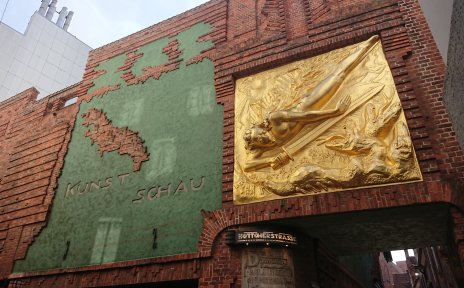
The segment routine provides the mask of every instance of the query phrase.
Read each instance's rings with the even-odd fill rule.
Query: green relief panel
[[[58,185],[48,224],[39,235],[29,249],[26,259],[16,262],[15,272],[22,272],[89,265],[195,252],[202,228],[201,210],[214,210],[221,207],[223,111],[221,106],[216,104],[215,97],[213,64],[208,58],[197,64],[186,66],[186,57],[178,69],[164,74],[158,80],[150,79],[139,85],[127,85],[102,97],[94,97],[90,103],[82,102]],[[177,39],[186,53],[191,49],[197,53],[213,43],[199,43],[187,38],[190,30],[168,40]],[[135,171],[136,156],[124,150],[126,146],[139,147],[142,155],[145,146],[148,158],[141,162],[140,171]],[[156,65],[163,59],[156,53],[144,53],[136,65]],[[196,38],[208,32],[201,23],[191,29]],[[140,49],[146,51],[158,51],[163,45],[156,41]],[[122,60],[117,57],[100,66],[115,69]],[[116,78],[104,78],[96,87],[115,84]],[[103,111],[99,118],[81,117],[90,111]],[[104,134],[92,144],[92,132],[105,130]],[[106,117],[111,123],[103,126],[102,117]],[[162,44],[167,44],[166,39],[161,39]],[[83,123],[94,123],[85,127]],[[114,148],[118,141],[119,149]],[[99,149],[104,150],[100,156]]]
[[[132,69],[133,73],[138,76],[138,75],[142,74],[144,68],[148,66],[156,66],[164,64],[168,62],[168,56],[162,53],[162,49],[168,45],[170,39],[166,37],[158,40],[151,45],[147,45],[138,49],[137,53],[143,53],[143,55],[138,62],[135,63]]]
[[[183,55],[181,56],[185,61],[192,57],[207,49],[212,47],[211,42],[198,42],[198,37],[205,34],[209,31],[210,27],[209,25],[201,23],[192,27],[191,32],[189,31],[183,32],[178,34],[177,38],[180,44],[180,49],[183,50]]]

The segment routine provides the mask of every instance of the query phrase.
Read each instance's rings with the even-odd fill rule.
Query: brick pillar
[[[451,229],[452,235],[450,235],[450,264],[459,287],[464,287],[464,224],[464,215],[459,209],[455,208],[451,208]]]

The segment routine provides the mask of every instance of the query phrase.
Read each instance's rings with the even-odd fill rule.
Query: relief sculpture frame
[[[235,102],[234,204],[243,204],[290,197],[340,191],[349,189],[409,182],[422,181],[422,177],[398,94],[379,37],[374,35],[368,40],[307,59],[295,62],[237,80]]]

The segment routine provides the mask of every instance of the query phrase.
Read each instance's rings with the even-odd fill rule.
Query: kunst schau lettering
[[[65,199],[67,199],[78,196],[82,196],[82,195],[94,192],[103,191],[109,190],[114,185],[124,186],[127,181],[127,177],[129,177],[130,173],[125,174],[121,174],[121,175],[105,177],[101,179],[94,180],[83,182],[85,181],[79,181],[75,183],[68,183],[65,194]]]
[[[195,193],[201,191],[205,184],[206,180],[205,176],[202,176],[197,179],[191,178],[188,180],[180,180],[173,183],[169,183],[166,185],[154,185],[150,187],[136,190],[135,197],[130,201],[135,204],[141,203],[144,201],[150,201],[170,196],[181,195],[185,193]],[[66,188],[65,199],[68,199],[85,195],[86,194],[102,191],[110,191],[111,188],[117,187],[122,188],[127,184],[130,173],[115,176],[105,177],[101,179],[86,181],[79,181],[75,183],[68,183]]]
[[[135,198],[132,201],[132,203],[137,204],[141,203],[145,201],[155,201],[163,197],[167,197],[185,194],[186,193],[195,193],[201,191],[205,184],[206,180],[205,176],[201,176],[200,179],[194,179],[192,178],[187,181],[181,179],[177,184],[169,183],[166,185],[155,185],[151,187],[137,190]]]

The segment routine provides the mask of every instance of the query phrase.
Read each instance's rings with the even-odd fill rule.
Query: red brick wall
[[[34,274],[17,275],[13,277],[29,276],[26,281],[30,287],[61,287],[85,285],[103,285],[199,278],[201,287],[240,287],[240,279],[230,276],[239,272],[229,264],[238,262],[235,252],[224,247],[221,231],[233,225],[247,224],[272,219],[333,213],[436,202],[446,202],[457,207],[458,214],[464,207],[464,199],[459,192],[462,188],[464,156],[458,144],[442,101],[443,91],[444,65],[416,0],[245,0],[213,0],[203,5],[91,52],[82,84],[72,89],[81,99],[93,97],[85,94],[98,74],[94,67],[103,61],[124,53],[131,57],[135,56],[133,52],[140,46],[167,35],[171,36],[198,22],[209,22],[215,29],[206,38],[212,39],[216,45],[214,49],[204,52],[203,56],[211,58],[215,64],[215,80],[218,103],[224,104],[223,197],[223,208],[217,211],[204,213],[205,220],[198,253],[148,260],[66,270],[49,271],[47,276]],[[252,204],[237,207],[232,204],[234,107],[234,85],[235,79],[297,60],[313,56],[365,40],[375,34],[380,35],[405,113],[424,178],[424,182],[362,189]],[[26,99],[35,92],[27,91],[12,100],[0,105],[0,115],[7,115],[0,119],[0,145],[5,148],[0,156],[0,247],[1,259],[0,278],[6,278],[11,271],[12,261],[23,257],[29,244],[42,226],[53,196],[53,190],[64,154],[62,149],[55,153],[60,153],[51,165],[35,169],[35,159],[25,160],[31,167],[22,179],[14,179],[15,157],[24,150],[33,149],[29,143],[37,143],[39,151],[49,151],[53,139],[66,146],[75,107],[57,111],[57,116],[53,116],[49,107],[55,97],[36,103]],[[24,187],[41,186],[42,190],[34,192],[38,199],[32,198],[14,200]],[[457,229],[455,242],[463,246],[464,237]],[[38,181],[39,185],[28,186],[27,181]],[[44,143],[33,139],[51,139]]]

